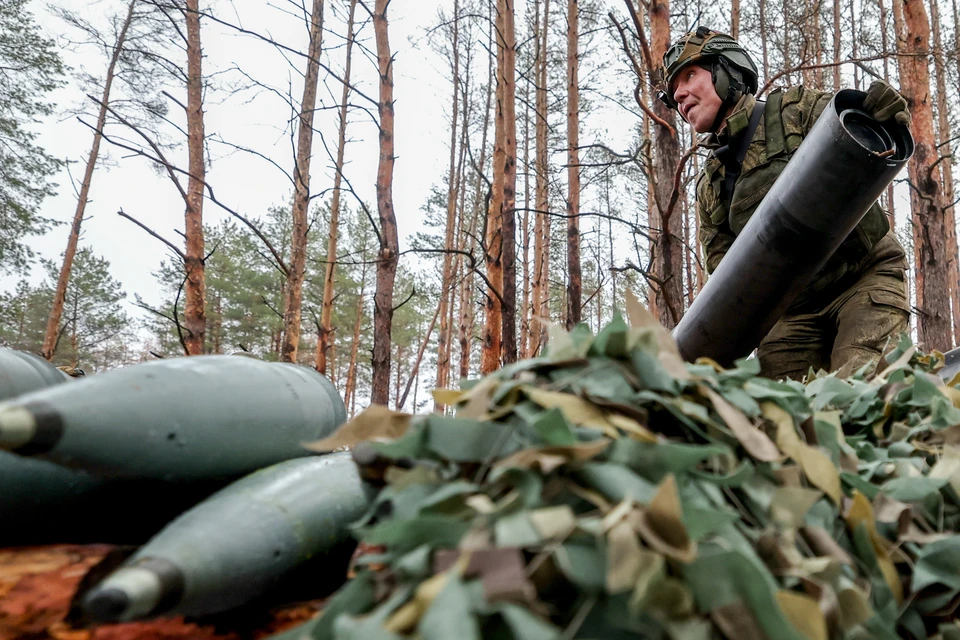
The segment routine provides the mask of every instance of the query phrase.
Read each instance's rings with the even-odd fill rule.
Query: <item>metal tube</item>
[[[673,332],[682,356],[689,361],[706,356],[726,366],[751,353],[852,231],[913,153],[914,145],[909,129],[892,121],[878,123],[861,110],[865,93],[845,89],[835,95]]]

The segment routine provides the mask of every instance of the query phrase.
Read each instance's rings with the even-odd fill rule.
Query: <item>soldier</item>
[[[833,95],[799,86],[772,91],[765,102],[756,101],[758,70],[746,51],[730,36],[701,27],[676,41],[664,55],[661,76],[663,86],[657,97],[703,135],[699,144],[711,151],[697,179],[696,193],[700,242],[703,247],[708,274],[713,272]],[[811,368],[851,372],[879,357],[888,339],[906,330],[909,311],[905,282],[905,255],[878,203],[874,203],[864,218],[760,344],[757,354],[766,377],[801,379]],[[905,99],[886,82],[876,81],[869,87],[863,108],[880,122],[893,118],[908,126],[910,118]]]

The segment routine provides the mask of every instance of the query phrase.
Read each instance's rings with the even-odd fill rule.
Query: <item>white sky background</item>
[[[451,13],[453,0],[393,0],[389,10],[390,41],[394,56],[396,160],[393,187],[402,250],[411,236],[423,229],[421,208],[433,184],[440,183],[448,166],[450,92],[448,63],[433,52],[424,37],[425,29],[436,24],[439,7]],[[171,181],[146,162],[104,142],[82,230],[81,244],[110,261],[112,274],[120,281],[130,301],[137,292],[149,302],[160,303],[159,286],[151,274],[170,253],[167,247],[115,213],[121,209],[181,247],[184,205]],[[293,167],[293,148],[287,123],[293,114],[282,100],[266,93],[226,99],[219,92],[207,91],[205,106],[205,132],[268,155],[287,171]],[[211,142],[207,178],[218,198],[248,217],[263,216],[269,207],[288,203],[293,187],[281,171],[261,159]],[[205,76],[234,66],[300,101],[304,58],[290,55],[294,70],[272,46],[205,19],[201,25]],[[288,14],[295,6],[286,0],[215,0],[213,10],[222,19],[265,34],[297,50],[306,51],[307,34],[303,21]],[[374,211],[378,150],[377,131],[367,115],[355,109],[349,119],[346,176]],[[74,118],[61,115],[39,125],[40,143],[49,153],[72,161],[70,169],[76,182],[82,175],[93,132]],[[597,108],[581,126],[581,145],[604,142],[616,150],[628,149],[637,117],[594,94]],[[334,30],[339,36],[324,35],[324,48],[339,48],[323,58],[339,73],[342,68],[343,0],[326,0],[324,31]],[[67,223],[72,220],[77,197],[65,170],[57,178],[59,194],[44,201],[40,215]],[[315,134],[311,189],[314,194],[332,187],[333,171],[319,134]],[[354,46],[353,84],[375,99],[378,91],[375,63]],[[72,9],[93,20],[124,8],[124,0],[55,0],[57,5]],[[60,260],[69,229],[66,223],[28,242],[40,256]],[[89,48],[62,51],[68,65],[102,77],[106,62],[99,53]],[[318,112],[315,126],[335,152],[337,129],[336,108]],[[337,107],[340,97],[340,84],[321,70],[318,106]],[[65,25],[48,13],[40,0],[30,6],[48,35],[55,37],[65,32]],[[75,81],[51,96],[61,110],[79,105],[84,97]],[[623,64],[618,42],[602,44],[599,55],[619,58],[600,62],[602,75]],[[229,215],[208,200],[204,208],[205,222],[212,225]],[[605,95],[613,94],[616,82],[589,78]],[[178,166],[187,167],[185,145],[170,157]],[[359,35],[370,49],[374,49],[371,24]],[[902,214],[910,206],[898,187],[898,211]],[[13,288],[16,278],[0,277],[0,290]],[[565,162],[563,149],[551,149],[554,163]],[[170,116],[183,122],[179,107],[171,103]],[[37,283],[44,275],[38,266],[29,279]],[[136,318],[144,312],[129,303],[127,311]],[[630,258],[629,240],[624,237],[623,257]],[[596,210],[595,203],[584,200],[583,211]],[[183,87],[171,91],[185,102]],[[331,5],[337,5],[341,18],[334,18]],[[115,126],[111,133],[133,135]],[[366,17],[358,6],[357,23]],[[638,212],[624,211],[629,219]],[[595,41],[608,38],[600,32]],[[357,205],[347,196],[350,208]],[[620,3],[607,3],[618,10]]]
[[[421,229],[421,207],[432,184],[441,180],[448,161],[449,132],[446,124],[451,92],[439,59],[422,40],[424,27],[435,22],[438,7],[447,3],[438,0],[396,1],[390,6],[390,42],[395,55],[396,160],[393,189],[401,241]],[[151,273],[169,251],[163,244],[115,213],[121,209],[180,246],[183,241],[174,230],[183,228],[184,205],[170,179],[158,174],[143,158],[124,157],[128,153],[104,142],[100,150],[109,154],[112,167],[99,166],[94,177],[80,244],[107,258],[130,299],[135,291],[154,301],[160,294]],[[208,91],[205,106],[205,132],[266,154],[288,171],[294,166],[289,131],[284,131],[291,114],[281,99],[264,93],[249,101],[235,97],[222,103],[222,96]],[[219,199],[251,218],[264,214],[269,207],[288,202],[293,189],[286,176],[262,159],[212,143],[207,178]],[[303,81],[273,47],[208,21],[201,22],[205,75],[234,65],[300,100]],[[217,16],[234,23],[238,14],[245,28],[263,33],[299,50],[306,51],[307,35],[304,25],[275,7],[293,8],[285,1],[237,0],[233,6],[223,1],[216,3]],[[375,183],[378,155],[377,131],[366,115],[356,110],[350,117],[346,175],[376,213]],[[70,169],[75,180],[81,179],[93,132],[73,117],[59,117],[40,125],[40,144],[51,154],[74,161]],[[65,170],[57,178],[59,195],[44,200],[40,215],[64,222],[72,220],[77,198]],[[319,135],[315,134],[311,189],[314,193],[332,187],[333,172]],[[378,96],[374,64],[354,47],[353,82],[370,97]],[[65,246],[69,227],[62,225],[29,243],[43,257],[58,258]],[[105,61],[90,48],[80,52],[62,51],[66,63],[102,76]],[[318,113],[315,124],[335,152],[337,129],[335,109]],[[74,82],[51,96],[60,109],[78,104],[84,97]],[[331,78],[323,89],[324,70],[317,99],[326,107],[339,104],[341,85]],[[31,7],[50,36],[63,32],[64,26],[37,4]],[[229,215],[207,200],[204,210],[205,222],[212,224]],[[82,12],[89,18],[90,0],[58,0],[59,5]],[[332,18],[329,1],[325,14],[325,27],[338,30],[342,40],[346,29]],[[174,162],[186,168],[185,148],[173,154]],[[121,2],[100,2],[94,10],[115,9]],[[336,70],[342,69],[342,46],[331,63]],[[369,36],[368,46],[373,49],[371,25],[360,36]],[[177,105],[171,105],[171,115],[182,121]],[[304,59],[290,56],[302,73]],[[7,277],[0,284],[10,289],[15,279]],[[112,132],[134,137],[117,126]],[[43,277],[37,267],[30,280]],[[361,7],[356,8],[358,22],[364,17]],[[325,35],[325,46],[335,42]]]

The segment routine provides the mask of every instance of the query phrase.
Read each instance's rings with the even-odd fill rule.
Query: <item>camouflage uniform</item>
[[[757,352],[765,376],[799,379],[811,368],[850,372],[878,357],[888,338],[906,330],[909,311],[904,277],[906,265],[904,253],[879,205],[875,202],[862,221],[761,343]],[[797,87],[771,93],[747,152],[730,200],[723,193],[725,166],[715,153],[711,153],[697,181],[697,206],[700,225],[699,238],[704,250],[707,272],[713,272],[831,98],[832,94]],[[702,145],[716,151],[746,130],[756,101],[753,95],[745,94],[736,105],[718,134],[710,134]]]

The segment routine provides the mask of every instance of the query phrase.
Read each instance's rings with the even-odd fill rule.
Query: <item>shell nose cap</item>
[[[36,435],[36,421],[32,413],[24,405],[8,404],[0,406],[0,449],[4,449],[14,451],[30,443]]]
[[[38,401],[32,401],[21,404],[12,402],[0,406],[0,449],[5,449],[21,455],[29,456],[46,453],[56,446],[64,434],[64,426],[59,412],[46,402]]]

